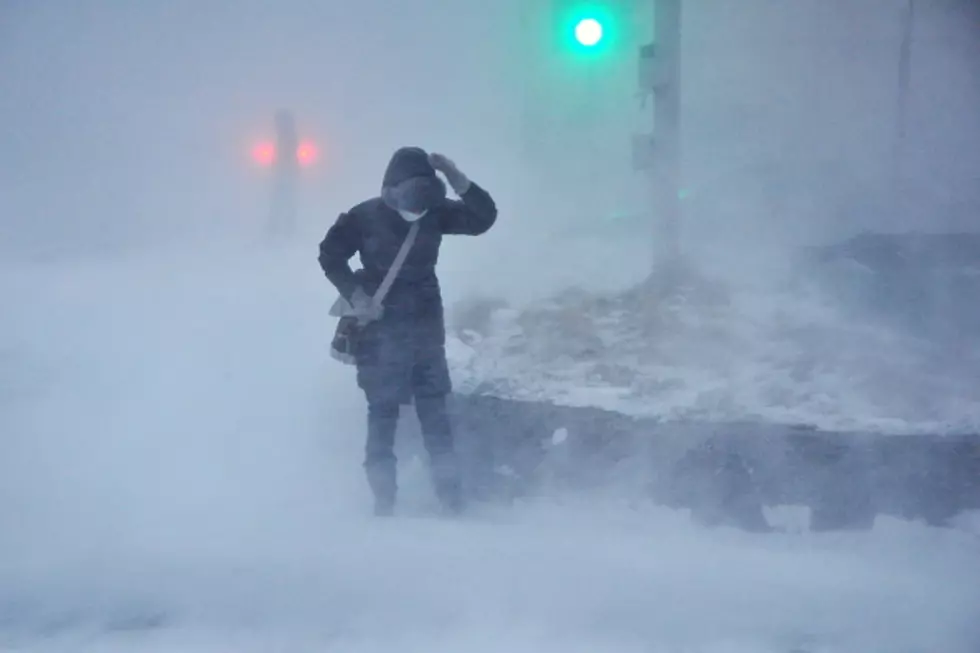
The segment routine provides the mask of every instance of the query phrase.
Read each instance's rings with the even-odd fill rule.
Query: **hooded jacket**
[[[425,213],[419,220],[419,230],[414,244],[384,301],[384,315],[378,326],[381,332],[391,331],[431,345],[443,345],[445,341],[444,312],[440,286],[436,270],[443,235],[481,235],[495,225],[497,210],[491,195],[475,183],[471,183],[459,200],[447,199],[444,184],[428,162],[427,154],[419,148],[400,148],[392,157],[385,172],[380,196],[361,203],[342,213],[328,230],[319,247],[319,263],[327,278],[349,302],[357,286],[373,297],[410,229],[410,223],[399,214],[399,209]],[[356,253],[360,256],[361,268],[355,274],[349,262]],[[399,205],[399,200],[405,201],[409,206]]]

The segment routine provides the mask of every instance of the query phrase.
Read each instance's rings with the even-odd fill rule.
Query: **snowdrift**
[[[602,475],[611,482],[621,461],[644,468],[650,494],[703,512],[723,512],[745,527],[759,528],[761,504],[802,503],[811,506],[814,526],[828,528],[867,525],[881,512],[945,523],[960,511],[980,507],[976,478],[980,477],[980,406],[975,384],[980,375],[980,344],[975,327],[980,310],[980,238],[864,235],[845,243],[809,251],[804,265],[782,283],[738,287],[686,270],[675,293],[663,294],[651,282],[618,294],[571,290],[528,308],[515,308],[494,300],[469,301],[457,307],[450,350],[457,386],[460,418],[477,441],[496,443],[494,455],[500,466],[517,472],[525,491],[538,481],[553,432],[564,429],[577,474],[564,473],[583,487]]]
[[[315,266],[315,252],[305,245],[297,251],[263,252],[255,248],[206,248],[99,261],[3,265],[0,287],[7,312],[0,324],[0,531],[0,648],[13,651],[501,651],[749,651],[763,653],[937,650],[970,653],[976,649],[978,594],[975,527],[937,529],[884,516],[865,532],[756,534],[724,527],[707,530],[689,520],[687,506],[713,524],[752,516],[755,494],[776,492],[760,481],[773,472],[779,503],[801,503],[809,486],[791,487],[785,479],[821,469],[819,455],[804,472],[786,466],[799,452],[781,450],[782,440],[744,432],[726,437],[758,446],[756,462],[741,454],[753,480],[747,495],[738,460],[721,456],[733,473],[710,476],[715,423],[692,421],[669,437],[623,412],[524,401],[512,412],[511,400],[468,391],[464,365],[454,369],[461,390],[454,402],[467,461],[492,460],[469,476],[478,494],[482,472],[507,506],[476,506],[472,519],[452,523],[423,518],[427,477],[413,456],[413,438],[400,440],[405,518],[374,522],[361,468],[365,408],[350,371],[328,357],[331,294]],[[916,466],[921,450],[901,448],[913,438],[887,437]],[[848,465],[831,466],[825,480],[847,480]],[[767,522],[791,521],[766,508]]]

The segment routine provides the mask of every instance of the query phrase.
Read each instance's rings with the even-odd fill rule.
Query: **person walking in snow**
[[[368,408],[364,468],[374,499],[375,515],[390,515],[394,508],[397,491],[394,440],[401,406],[414,402],[429,459],[434,489],[444,511],[457,514],[463,507],[460,472],[446,400],[452,389],[445,349],[445,320],[440,284],[435,270],[443,235],[481,235],[496,223],[498,209],[489,193],[471,180],[447,157],[415,147],[403,147],[394,152],[384,173],[380,196],[367,200],[340,214],[319,245],[319,265],[347,306],[347,316],[356,318],[359,327],[350,352],[357,371],[357,384],[364,391]],[[348,261],[359,253],[362,266],[355,274]],[[440,171],[459,199],[449,199]]]

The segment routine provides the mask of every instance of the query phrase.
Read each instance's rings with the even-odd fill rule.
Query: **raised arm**
[[[355,221],[355,216],[349,213],[342,213],[328,230],[324,238],[319,245],[319,263],[326,277],[349,303],[358,283],[349,261],[357,252],[360,247],[360,231]]]
[[[485,233],[495,224],[497,216],[497,209],[495,203],[489,193],[474,183],[471,183],[468,189],[462,196],[461,201],[457,200],[451,201],[441,220],[441,229],[444,234],[463,235],[479,235]]]
[[[448,202],[448,207],[440,218],[441,231],[445,234],[474,235],[483,234],[495,224],[497,217],[497,209],[494,201],[488,192],[473,182],[449,159],[443,155],[434,153],[429,155],[430,162],[435,169],[443,173],[451,186],[460,199]]]

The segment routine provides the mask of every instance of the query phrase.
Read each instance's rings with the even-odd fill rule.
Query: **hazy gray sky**
[[[537,30],[521,22],[540,8],[515,0],[495,2],[420,0],[411,3],[226,0],[38,2],[3,0],[0,4],[0,209],[7,243],[102,234],[136,239],[206,224],[252,226],[264,210],[267,190],[246,157],[251,143],[271,132],[271,115],[281,105],[295,110],[302,132],[318,140],[326,158],[307,187],[309,221],[319,226],[338,210],[377,190],[381,169],[392,149],[408,142],[446,151],[471,173],[495,189],[504,207],[545,231],[566,221],[575,207],[614,212],[642,210],[643,177],[629,170],[629,134],[648,118],[632,96],[636,45],[652,33],[648,2],[619,0],[620,12],[635,19],[593,83],[607,92],[596,106],[591,132],[575,120],[575,102],[588,88],[560,88],[526,105],[521,89],[544,83],[533,77]],[[905,0],[703,0],[687,3],[684,26],[684,140],[688,183],[701,191],[692,233],[711,232],[714,220],[744,219],[748,232],[777,219],[784,229],[818,235],[861,227],[974,228],[980,197],[980,21],[969,0],[918,0],[907,163],[910,193],[929,208],[897,225],[891,215],[866,210],[879,202],[894,125],[898,51]],[[520,121],[529,107],[559,129],[538,158],[525,158]]]

